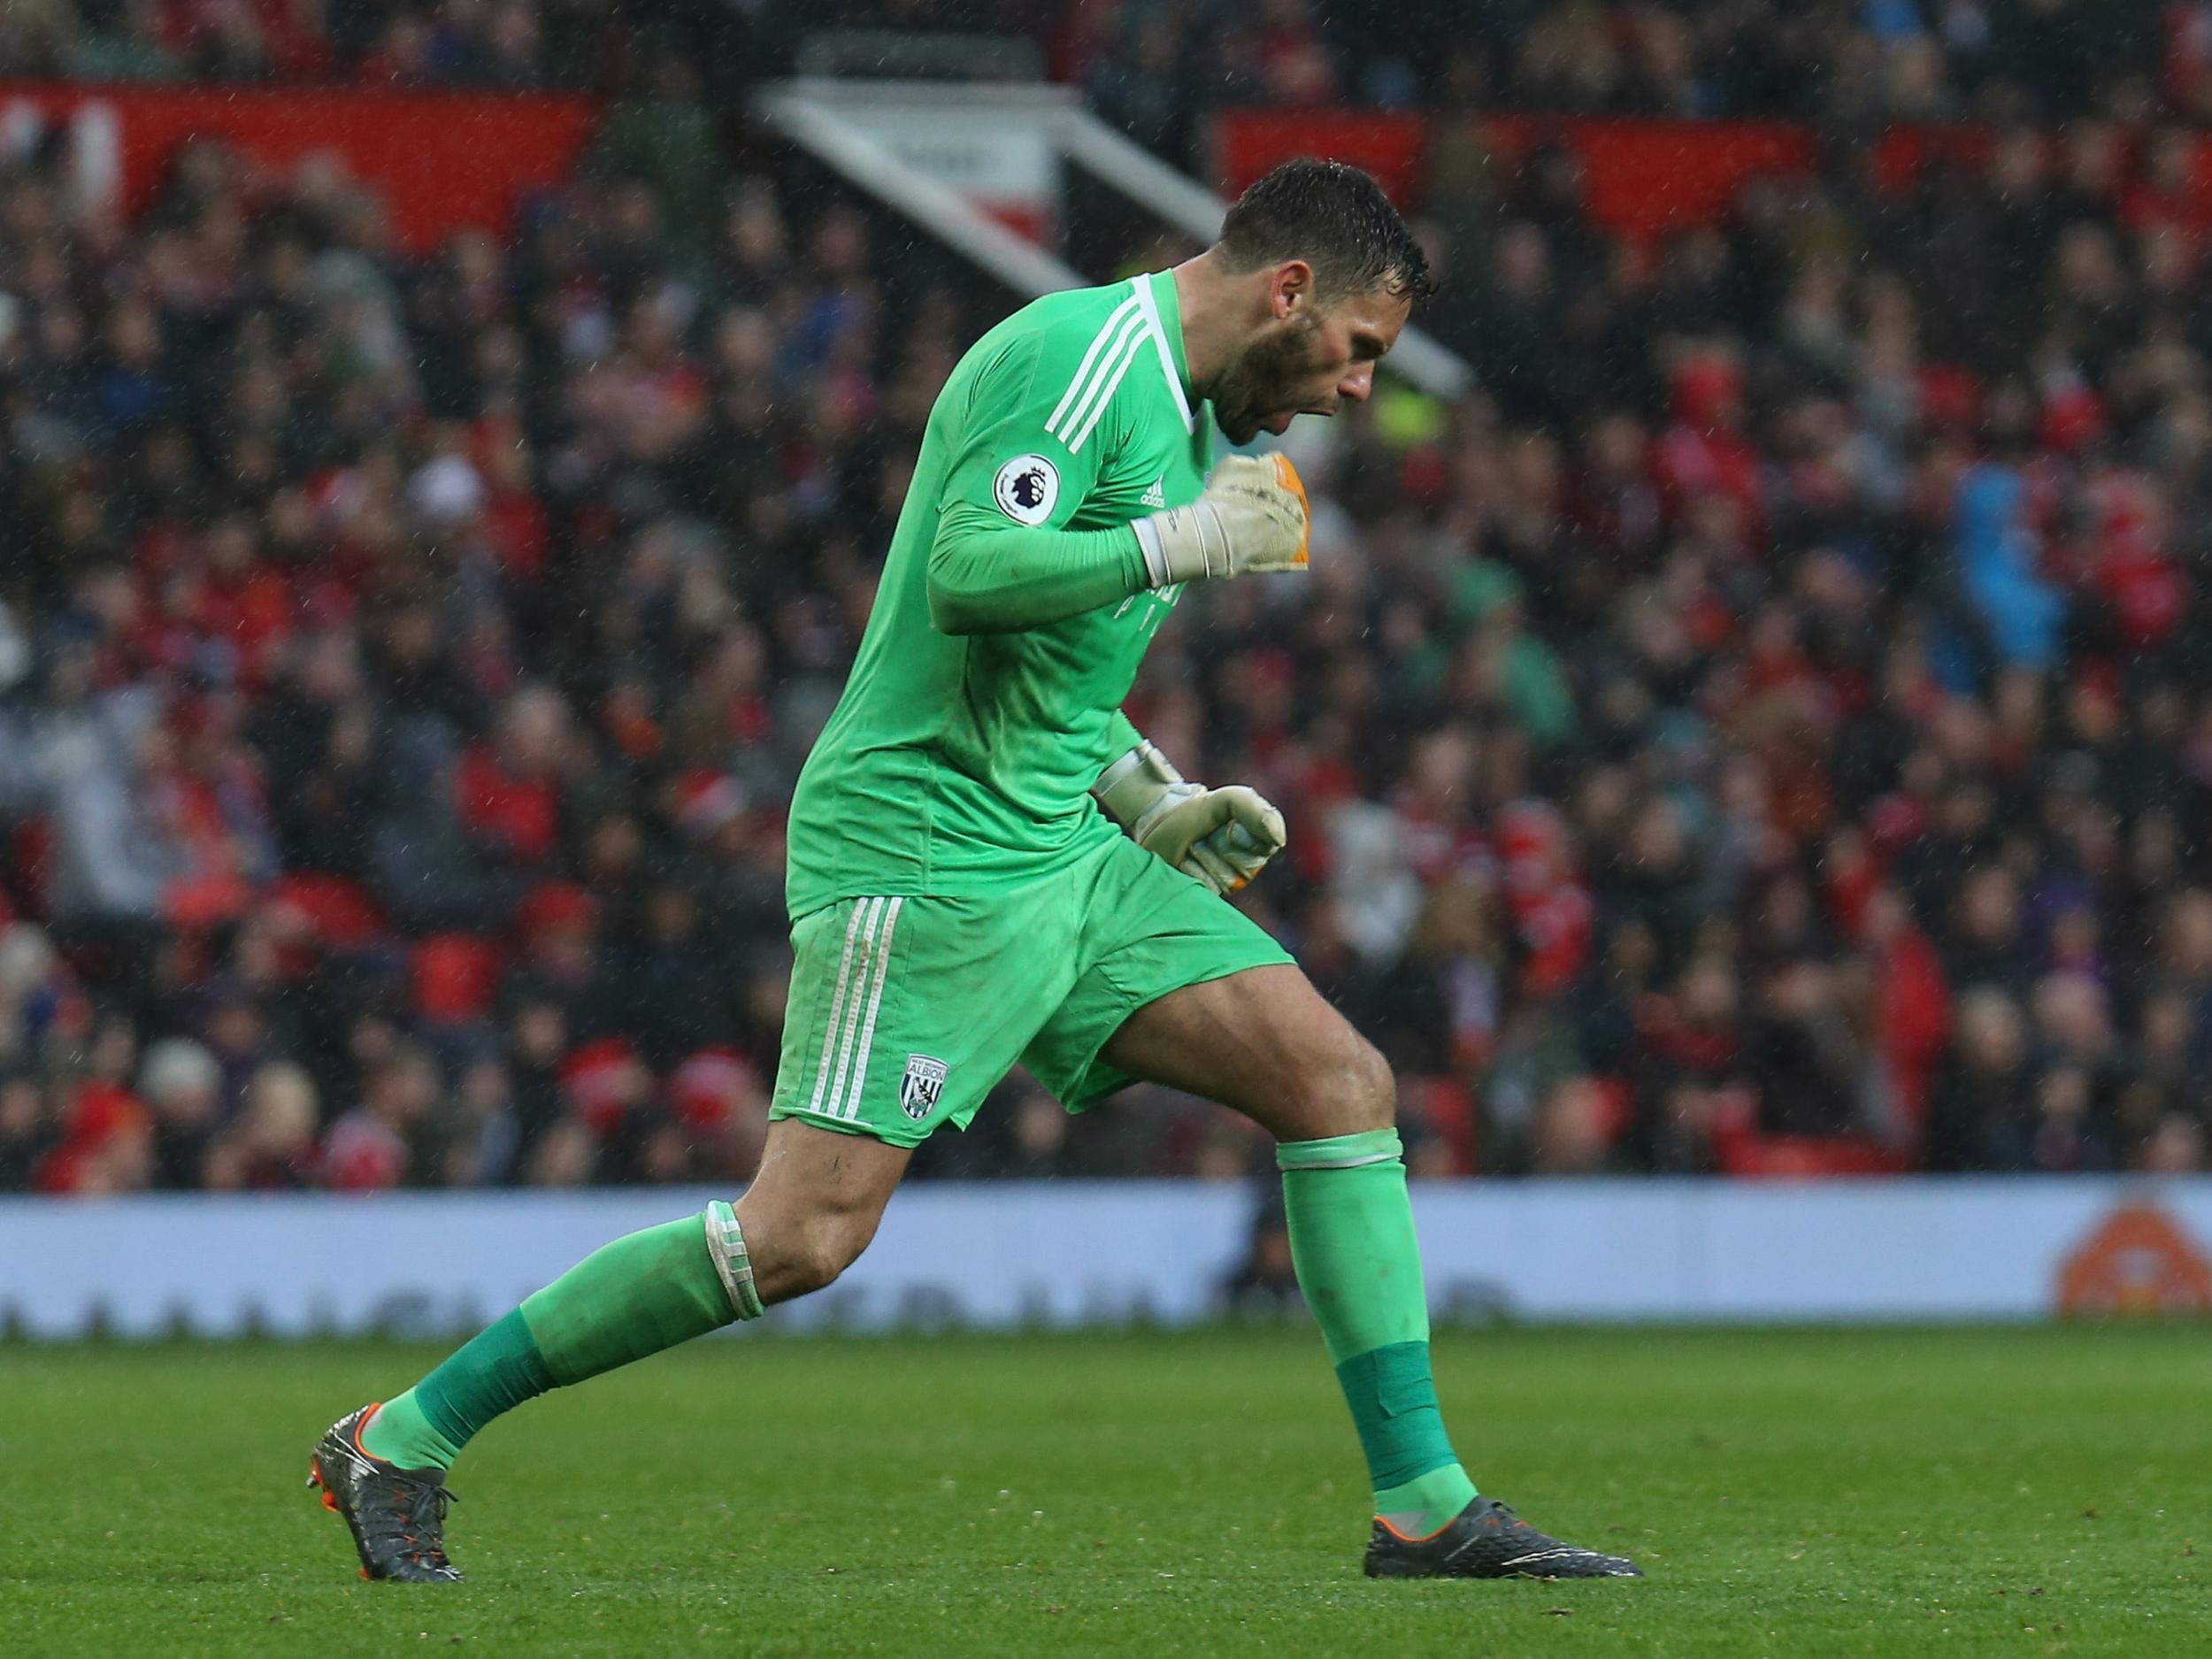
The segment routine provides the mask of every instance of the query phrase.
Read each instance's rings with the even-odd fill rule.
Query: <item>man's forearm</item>
[[[1049,530],[1008,524],[980,526],[947,516],[931,551],[926,585],[932,618],[941,633],[956,634],[1012,631],[1047,624],[1096,609],[1145,589],[1149,584],[1142,552],[1134,533],[1125,526],[1094,531]]]
[[[1110,717],[1107,748],[1110,764],[1141,745],[1145,740],[1123,710],[1116,709]]]

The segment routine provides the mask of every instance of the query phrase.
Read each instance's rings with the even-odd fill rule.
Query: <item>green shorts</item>
[[[964,1129],[990,1090],[1018,1063],[1074,1111],[1133,1080],[1099,1060],[1100,1051],[1132,1011],[1174,990],[1256,966],[1292,962],[1288,954],[1246,915],[1119,834],[1053,876],[985,897],[910,896],[849,898],[800,917],[792,928],[795,958],[772,1118],[791,1118],[902,1146],[917,1146],[943,1123]]]

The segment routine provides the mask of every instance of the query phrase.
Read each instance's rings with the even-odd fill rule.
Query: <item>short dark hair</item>
[[[1312,265],[1320,294],[1330,298],[1380,287],[1410,300],[1435,292],[1425,254],[1399,212],[1371,174],[1348,164],[1303,157],[1280,164],[1247,188],[1225,218],[1219,244],[1233,269],[1246,270],[1294,258]]]

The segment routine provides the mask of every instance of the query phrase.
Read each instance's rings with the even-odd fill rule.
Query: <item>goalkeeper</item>
[[[1356,168],[1301,160],[1261,179],[1228,212],[1218,243],[1172,271],[1036,300],[967,352],[936,402],[849,686],[804,767],[790,811],[787,893],[795,957],[769,1134],[758,1176],[740,1200],[612,1242],[534,1294],[396,1399],[343,1417],[314,1448],[314,1478],[350,1526],[369,1576],[446,1580],[443,1473],[465,1441],[499,1412],[828,1285],[863,1251],[917,1144],[944,1125],[966,1126],[987,1093],[1018,1063],[1079,1112],[1135,1079],[1165,1084],[1242,1111],[1276,1137],[1296,1271],[1348,1402],[1375,1494],[1366,1571],[1392,1577],[1622,1576],[1632,1564],[1548,1538],[1476,1489],[1449,1444],[1431,1378],[1425,1294],[1386,1065],[1260,928],[1224,901],[1285,846],[1284,817],[1250,788],[1188,782],[1120,712],[1145,649],[1185,585],[1306,566],[1308,503],[1286,461],[1233,455],[1209,469],[1212,423],[1239,444],[1369,396],[1375,370],[1429,285],[1424,255],[1378,186]]]

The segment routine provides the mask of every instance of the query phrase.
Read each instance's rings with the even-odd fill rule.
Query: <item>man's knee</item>
[[[865,1209],[834,1209],[816,1205],[799,1207],[764,1202],[757,1189],[740,1202],[737,1210],[757,1289],[764,1303],[774,1304],[829,1286],[864,1252],[875,1230],[879,1212]]]
[[[872,1225],[863,1225],[856,1217],[839,1216],[818,1217],[797,1227],[787,1266],[794,1296],[821,1289],[834,1282],[862,1253],[872,1232]]]
[[[1297,1085],[1297,1117],[1311,1133],[1301,1138],[1318,1139],[1391,1127],[1396,1118],[1396,1085],[1391,1066],[1373,1045],[1347,1025],[1319,1062],[1302,1069]]]
[[[852,1214],[764,1217],[747,1231],[747,1240],[757,1286],[764,1302],[772,1304],[812,1293],[830,1286],[862,1254],[873,1233],[873,1219]]]
[[[772,1124],[760,1171],[734,1209],[762,1302],[771,1304],[808,1294],[833,1283],[865,1248],[911,1152],[871,1140],[835,1134],[787,1118]]]
[[[1347,1064],[1348,1078],[1347,1096],[1361,1119],[1354,1132],[1390,1127],[1395,1124],[1398,1092],[1393,1069],[1379,1051],[1364,1038],[1353,1037],[1353,1052]]]

